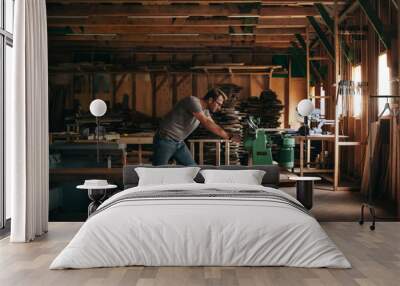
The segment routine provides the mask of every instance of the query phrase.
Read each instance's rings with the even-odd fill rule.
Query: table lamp
[[[107,110],[107,106],[105,102],[103,100],[99,99],[94,99],[90,104],[90,108],[89,106],[90,112],[91,114],[96,117],[96,123],[97,127],[96,129],[97,147],[97,163],[99,163],[99,117],[101,117],[105,114]]]
[[[304,126],[306,130],[305,131],[307,134],[308,122],[308,116],[310,116],[313,112],[315,109],[314,105],[312,101],[308,99],[304,99],[300,101],[297,106],[297,110],[298,114],[304,118]]]

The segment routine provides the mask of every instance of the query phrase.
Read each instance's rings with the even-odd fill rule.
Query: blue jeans
[[[170,159],[175,159],[178,165],[191,166],[196,165],[196,163],[192,157],[192,156],[184,141],[176,141],[172,139],[166,138],[161,138],[157,133],[153,140],[153,155],[152,164],[155,166],[163,165],[167,165]]]

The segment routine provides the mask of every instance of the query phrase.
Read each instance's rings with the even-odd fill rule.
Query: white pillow
[[[239,184],[258,185],[262,185],[262,180],[266,172],[261,170],[213,170],[203,170],[200,172],[204,178],[206,184],[211,183],[230,183]]]
[[[134,169],[138,175],[139,179],[138,186],[158,185],[173,184],[195,183],[194,179],[198,173],[200,169],[199,167],[192,167],[170,168],[154,168],[138,167]]]

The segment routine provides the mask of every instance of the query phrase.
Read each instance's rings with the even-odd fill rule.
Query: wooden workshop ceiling
[[[334,1],[306,1],[282,0],[242,1],[238,0],[224,1],[206,1],[184,0],[165,1],[91,0],[47,0],[49,39],[49,48],[82,49],[162,49],[166,48],[177,49],[202,49],[219,48],[230,50],[244,48],[265,49],[273,51],[284,50],[291,46],[291,42],[296,41],[295,33],[305,36],[306,28],[309,24],[306,16],[314,16],[319,21],[319,14],[313,3],[323,3],[329,12],[333,11]],[[346,6],[347,1],[338,1],[338,9],[343,10]],[[315,38],[314,31],[310,28],[310,39]]]

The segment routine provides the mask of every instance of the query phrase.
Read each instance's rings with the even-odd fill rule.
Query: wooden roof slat
[[[243,11],[240,10],[238,5],[232,5],[230,4],[214,6],[202,5],[137,5],[133,4],[117,5],[106,5],[102,4],[94,5],[84,3],[80,4],[59,5],[51,4],[47,5],[47,15],[52,17],[59,16],[151,16],[155,17],[164,16],[165,17],[190,16],[258,16],[258,9],[254,8]]]
[[[290,35],[295,36],[293,35],[297,33],[300,34],[305,34],[305,28],[257,28],[254,30],[254,34],[259,35]]]
[[[259,28],[249,29],[245,27],[206,27],[166,26],[147,27],[139,26],[121,26],[117,25],[113,26],[108,26],[104,25],[104,26],[87,27],[81,26],[70,26],[75,34],[124,34],[133,35],[166,34],[216,34],[214,35],[223,34],[227,35],[244,34],[267,35],[284,35],[305,34],[305,28]],[[51,29],[49,31],[49,35],[72,34],[62,29],[60,31]]]
[[[52,41],[48,48],[67,49],[69,48],[81,50],[85,48],[91,51],[107,48],[112,49],[125,48],[130,50],[134,50],[140,48],[146,49],[148,47],[163,49],[164,48],[174,48],[178,49],[187,48],[193,51],[200,48],[209,47],[219,48],[232,47],[238,47],[255,48],[259,47],[268,48],[280,48],[285,49],[289,47],[289,42],[261,42],[249,41],[245,42],[239,41],[189,41],[191,40],[184,41],[142,42],[120,41],[115,42],[102,40],[83,40],[78,42]],[[228,49],[225,53],[229,53]]]
[[[156,33],[169,34],[186,34],[190,33],[207,34],[229,34],[229,27],[201,27],[171,26],[159,26],[155,27],[131,26],[118,26],[120,25],[109,26],[103,25],[105,26],[87,27],[82,27],[82,33],[93,33],[91,34],[100,33],[127,34],[133,35],[138,34],[152,34]]]
[[[179,3],[192,3],[206,5],[211,3],[214,4],[233,3],[238,4],[238,3],[242,4],[257,3],[271,5],[312,5],[315,3],[322,3],[326,5],[334,5],[335,0],[321,0],[317,1],[303,0],[46,0],[47,3],[90,3],[94,4],[103,3],[115,4],[132,3],[140,3],[145,5],[152,4],[166,5],[170,4]],[[343,0],[339,0],[338,3],[340,5],[345,5],[349,1]]]
[[[218,42],[231,41],[232,37],[229,35],[211,35],[203,34],[197,35],[193,34],[181,35],[162,34],[146,35],[122,34],[121,35],[109,34],[72,34],[68,35],[57,35],[48,37],[53,41],[58,41],[56,40],[66,41],[70,40],[75,41],[100,40],[116,41],[149,42],[158,42],[161,46],[165,41],[172,42],[176,42],[187,41],[198,42],[203,41]],[[238,36],[233,38],[237,41],[252,41],[254,38],[254,36]]]
[[[113,16],[89,16],[91,17],[71,18],[58,18],[48,17],[48,26],[53,27],[76,26],[105,26],[103,25],[111,26],[115,25],[124,26],[137,26],[144,27],[167,26],[204,27],[216,27],[239,26],[253,26],[257,24],[257,18],[244,18],[246,19],[236,18],[217,19],[209,18],[140,18]]]
[[[73,35],[59,35],[48,37],[52,41],[93,41],[97,40],[102,41],[120,41],[124,42],[129,41],[133,44],[136,42],[150,43],[155,42],[161,45],[166,42],[185,42],[189,41],[194,42],[208,42],[212,43],[221,42],[251,42],[256,40],[260,42],[289,42],[295,39],[293,35],[239,35],[235,36],[229,35],[210,35],[206,34],[198,35],[173,35],[167,34],[145,35],[140,35],[126,34],[122,35],[104,34],[103,35],[89,34],[84,35],[78,34]]]
[[[54,4],[47,4],[47,15],[51,17],[82,16],[151,16],[155,17],[204,16],[219,16],[264,17],[294,17],[315,16],[319,13],[311,6],[259,6],[253,6],[245,7],[235,4],[213,5],[139,5],[132,4],[116,5],[109,5],[101,4],[93,5],[85,3],[64,5]]]
[[[196,18],[145,18],[135,18],[126,16],[122,17],[118,16],[93,16],[85,17],[71,17],[59,18],[49,17],[47,22],[49,27],[82,26],[112,26],[116,25],[123,26],[139,26],[144,27],[163,26],[167,26],[205,27],[209,26],[213,27],[240,26],[275,27],[304,27],[309,24],[305,17],[290,18],[292,17],[282,18],[229,18],[221,19],[221,17],[217,18],[208,18],[204,17]]]

